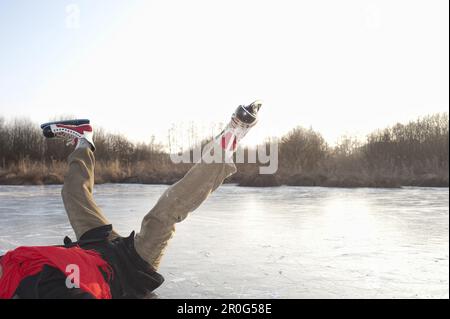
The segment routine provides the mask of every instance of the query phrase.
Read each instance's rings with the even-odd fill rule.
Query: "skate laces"
[[[231,123],[230,123],[232,128],[235,128],[248,129],[252,127],[256,124],[256,121],[250,124],[246,123],[245,123],[241,121],[234,115],[232,118]]]
[[[67,128],[58,128],[54,133],[56,138],[58,138],[63,141],[66,145],[66,146],[75,145],[76,145],[78,141],[78,137],[73,133],[69,131],[71,130]]]
[[[57,133],[55,133],[55,137],[58,138],[64,142],[66,146],[75,145],[76,145],[78,141],[78,137],[75,137],[67,133],[59,132]]]
[[[250,124],[242,122],[235,116],[233,116],[230,122],[229,127],[229,131],[231,131],[237,139],[238,142],[243,139],[252,127],[256,125],[256,121]]]

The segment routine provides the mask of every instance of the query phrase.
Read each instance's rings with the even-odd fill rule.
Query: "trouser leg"
[[[75,232],[77,240],[86,232],[94,228],[110,224],[110,223],[95,202],[93,196],[95,158],[93,153],[90,148],[78,148],[68,158],[69,168],[64,180],[64,185],[62,191],[62,196],[65,208],[71,225]],[[113,232],[112,237],[118,237],[117,233]]]
[[[150,212],[143,219],[140,231],[135,238],[135,247],[139,255],[157,270],[165,249],[175,230],[175,224],[183,220],[206,200],[208,196],[222,184],[224,179],[237,172],[234,163],[207,163],[201,162],[194,165],[182,179],[167,189]]]

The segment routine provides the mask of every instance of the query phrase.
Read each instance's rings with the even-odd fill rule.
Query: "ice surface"
[[[160,270],[167,280],[155,293],[161,298],[402,298],[449,298],[449,188],[356,189],[281,187],[277,188],[241,188],[226,184],[220,188],[194,213],[177,227],[177,232],[170,244]],[[0,253],[21,245],[38,245],[61,244],[64,235],[74,235],[66,218],[60,195],[60,186],[0,186]],[[139,230],[141,220],[167,186],[107,184],[96,186],[96,199],[110,220],[121,234],[128,235],[132,229]]]

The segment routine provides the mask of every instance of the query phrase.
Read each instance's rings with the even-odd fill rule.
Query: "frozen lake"
[[[210,199],[186,220],[180,224],[163,260],[160,271],[166,278],[165,284],[155,292],[161,298],[443,298],[449,298],[449,188],[353,189],[291,187],[269,188],[242,188],[225,184]],[[40,245],[61,244],[65,235],[74,236],[66,217],[60,196],[60,186],[0,186],[0,254],[19,245]],[[96,186],[95,192],[97,201],[121,235],[128,235],[132,229],[139,230],[141,220],[167,186],[108,184]]]

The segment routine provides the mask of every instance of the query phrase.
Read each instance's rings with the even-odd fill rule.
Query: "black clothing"
[[[112,267],[112,277],[109,281],[105,273],[104,276],[110,287],[112,298],[144,298],[163,283],[164,279],[160,274],[153,270],[151,266],[138,255],[134,247],[134,232],[131,233],[129,237],[120,237],[110,240],[109,238],[112,231],[112,225],[106,225],[91,230],[85,233],[78,242],[72,242],[67,236],[64,240],[64,247],[68,248],[76,246],[86,250],[93,250],[99,253],[104,260]],[[80,289],[66,287],[66,277],[62,272],[55,268],[48,266],[44,266],[43,270],[39,273],[33,276],[29,276],[22,280],[15,294],[15,298],[36,299],[34,298],[54,299],[58,298],[67,299],[91,299],[94,297]]]

